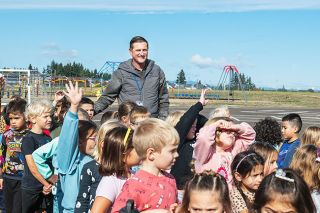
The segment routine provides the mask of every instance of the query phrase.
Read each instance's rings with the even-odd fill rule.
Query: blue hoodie
[[[58,196],[59,208],[59,212],[74,212],[76,201],[80,186],[80,177],[83,166],[94,158],[80,152],[78,145],[79,136],[78,131],[78,115],[73,113],[69,111],[65,116],[57,147],[57,162],[59,174],[58,194],[63,196]]]

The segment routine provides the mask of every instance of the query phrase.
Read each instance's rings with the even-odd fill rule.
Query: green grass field
[[[234,101],[230,95],[228,101],[228,92],[210,90],[207,93],[209,98],[213,100],[209,104],[218,105],[237,105],[241,106],[264,107],[299,107],[318,108],[320,105],[320,93],[314,92],[291,92],[269,91],[247,91],[243,93],[239,91],[235,91],[233,95]],[[175,97],[177,97],[178,91],[176,90],[170,90],[171,103],[176,104],[187,102],[190,101],[195,102],[184,98],[179,98],[179,100],[175,100]],[[184,93],[185,94],[200,94],[201,90],[179,90],[180,94]],[[219,95],[220,99],[214,99]]]

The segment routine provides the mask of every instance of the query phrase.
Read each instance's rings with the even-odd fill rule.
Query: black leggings
[[[42,191],[36,191],[23,189],[22,192],[22,213],[27,213],[34,212],[40,210],[46,209],[46,212],[52,212],[53,204],[52,194],[48,195],[43,195]]]
[[[5,177],[3,177],[3,189],[4,197],[6,212],[9,213],[20,213],[22,210],[22,202],[21,185],[21,181],[19,180],[10,179]]]

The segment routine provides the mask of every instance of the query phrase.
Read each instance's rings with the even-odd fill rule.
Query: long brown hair
[[[294,170],[297,174],[301,176],[307,184],[310,190],[318,190],[320,186],[320,163],[316,160],[317,156],[317,147],[313,145],[309,144],[310,145],[305,145],[297,149],[293,157],[292,161],[290,165],[290,168]]]
[[[320,127],[315,126],[311,126],[307,128],[306,128],[303,133],[301,139],[301,145],[313,144],[319,148],[320,148]]]
[[[114,174],[118,177],[126,177],[128,172],[125,163],[124,159],[125,155],[133,149],[132,140],[132,130],[128,129],[125,127],[117,127],[106,133],[103,145],[101,159],[100,163],[99,172],[102,176],[109,176]],[[130,131],[127,139],[125,140],[128,131]]]

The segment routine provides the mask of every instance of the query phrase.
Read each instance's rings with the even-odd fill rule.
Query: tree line
[[[56,76],[77,77],[83,77],[99,79],[108,80],[111,78],[111,74],[107,73],[100,73],[96,70],[98,69],[91,70],[87,68],[86,68],[80,63],[76,63],[76,62],[64,64],[60,63],[58,63],[53,60],[50,65],[47,65],[47,67],[43,69],[43,74],[49,75],[52,76]]]
[[[239,90],[243,89],[248,90],[255,90],[257,89],[255,85],[252,81],[251,77],[249,77],[242,73],[238,74],[240,75],[232,75],[230,83],[231,85],[230,84],[231,89],[235,90]],[[186,78],[185,73],[183,69],[181,69],[177,76],[176,83],[181,85],[185,85],[186,83]],[[195,86],[197,88],[202,88],[205,86],[201,84],[201,81],[198,81]],[[242,89],[240,86],[240,85],[243,87]]]

